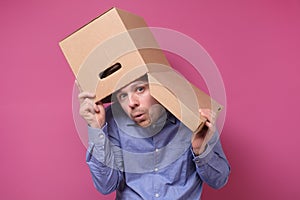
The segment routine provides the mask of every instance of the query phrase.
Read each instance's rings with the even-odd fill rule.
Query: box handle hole
[[[106,69],[102,72],[99,73],[99,78],[102,79],[103,79],[109,76],[117,71],[122,67],[120,63],[117,63],[115,64],[110,67]]]

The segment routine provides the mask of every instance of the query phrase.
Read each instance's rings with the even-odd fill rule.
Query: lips
[[[132,117],[135,119],[139,119],[140,118],[145,114],[141,113],[137,113],[139,114],[134,114]]]
[[[143,112],[136,112],[132,114],[131,115],[132,119],[135,121],[140,121],[144,120],[145,116],[145,113]]]

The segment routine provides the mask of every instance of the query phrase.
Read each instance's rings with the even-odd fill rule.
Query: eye
[[[118,99],[122,101],[123,100],[127,97],[127,94],[126,93],[122,93],[118,95]]]
[[[145,89],[145,87],[144,86],[140,86],[136,88],[136,91],[139,93],[143,92]]]

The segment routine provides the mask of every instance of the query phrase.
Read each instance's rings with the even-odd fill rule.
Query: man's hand
[[[204,127],[200,130],[202,131],[195,133],[194,132],[191,140],[192,144],[192,148],[195,155],[198,155],[204,152],[206,146],[208,142],[212,137],[216,130],[216,124],[215,126],[216,118],[216,113],[209,109],[200,109],[199,111],[201,116],[207,118],[207,122],[206,120]]]
[[[75,82],[81,92],[78,96],[78,98],[80,103],[80,107],[79,112],[80,114],[89,125],[94,128],[101,128],[104,126],[105,122],[105,109],[102,103],[101,102],[96,104],[93,100],[94,99],[96,95],[92,93],[86,92],[82,92],[80,87],[76,80]]]

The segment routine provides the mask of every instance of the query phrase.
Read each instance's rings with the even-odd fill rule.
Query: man
[[[113,96],[115,102],[106,108],[100,103],[94,104],[95,95],[87,92],[81,92],[78,97],[80,101],[80,114],[88,124],[89,144],[86,161],[90,169],[95,187],[103,194],[107,194],[116,191],[116,199],[125,200],[148,199],[200,199],[203,181],[217,190],[225,185],[229,176],[230,168],[219,141],[215,123],[217,114],[208,109],[199,110],[200,114],[208,119],[200,133],[193,133],[153,98],[150,94],[148,82],[145,76],[118,90]]]

